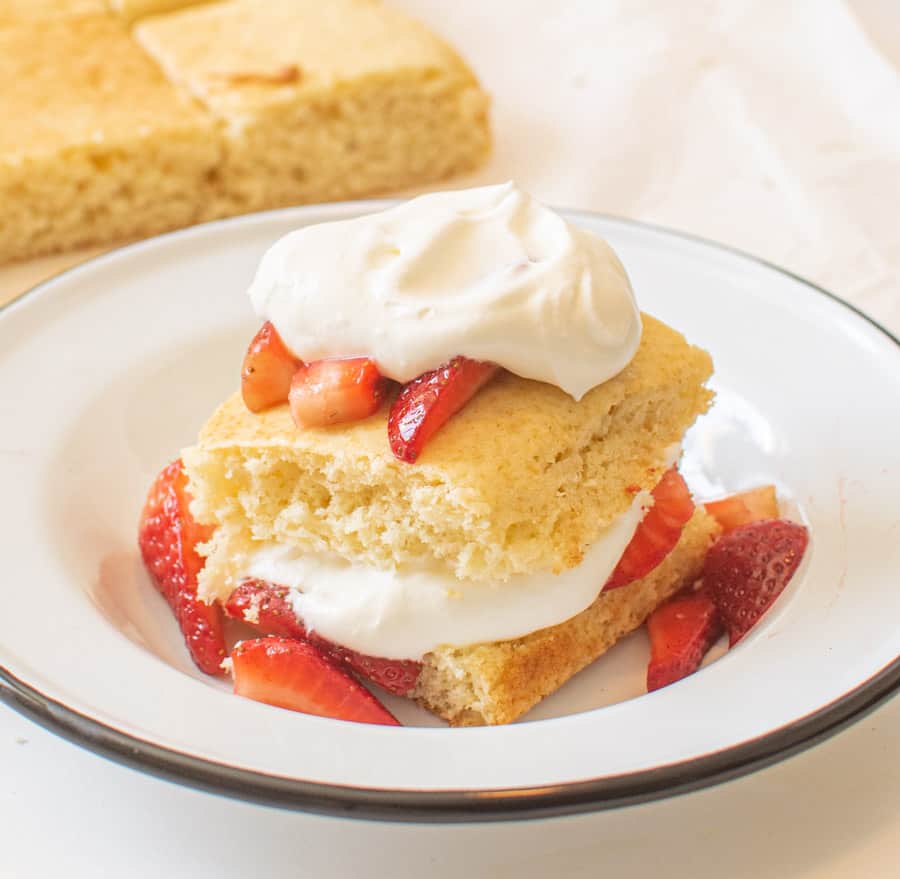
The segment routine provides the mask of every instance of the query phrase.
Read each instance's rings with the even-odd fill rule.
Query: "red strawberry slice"
[[[345,359],[325,359],[304,364],[294,373],[289,392],[291,411],[295,424],[301,428],[333,425],[363,419],[375,413],[381,405],[388,384],[373,361],[367,358],[349,358]]]
[[[413,660],[391,659],[365,655],[333,643],[312,633],[311,640],[325,650],[332,659],[342,662],[360,677],[376,684],[386,691],[396,695],[406,696],[414,689],[422,668],[422,664]]]
[[[415,461],[430,438],[484,386],[500,370],[497,365],[456,356],[447,363],[418,377],[404,386],[391,409],[388,422],[388,436],[392,452],[399,460],[410,463]]]
[[[799,566],[808,544],[808,531],[804,526],[782,519],[756,522],[739,527],[719,539],[708,551],[703,570],[703,583],[717,607],[728,632],[732,648],[755,625],[784,589]]]
[[[684,527],[693,514],[694,505],[689,489],[674,465],[664,475],[652,492],[654,502],[637,528],[612,574],[604,586],[605,590],[619,588],[645,576],[661,563],[678,542]]]
[[[391,713],[364,687],[342,670],[321,651],[308,642],[288,638],[269,637],[240,642],[231,654],[235,693],[268,704],[304,713],[344,720],[387,725],[400,725]]]
[[[715,518],[725,533],[745,524],[766,519],[774,519],[780,515],[774,485],[765,485],[715,501],[704,502],[705,510]]]
[[[647,691],[652,691],[668,685],[696,671],[708,651],[723,632],[723,626],[714,603],[704,590],[696,591],[688,590],[678,594],[655,610],[647,619],[647,628],[651,645],[651,656],[647,671]]]
[[[151,488],[140,519],[138,540],[143,560],[157,587],[166,599],[175,614],[194,662],[204,672],[211,675],[221,674],[220,664],[226,655],[221,609],[216,605],[208,605],[197,598],[197,576],[205,561],[196,551],[196,545],[209,539],[213,529],[195,522],[189,510],[190,497],[187,488],[187,479],[180,458],[168,466],[159,474]]]
[[[251,623],[267,634],[308,641],[316,645],[334,661],[345,666],[358,675],[378,685],[388,692],[398,695],[406,695],[415,687],[422,665],[416,661],[371,657],[333,643],[315,633],[309,633],[296,615],[289,601],[287,588],[263,580],[247,579],[234,590],[225,605],[225,612],[229,617]]]
[[[263,580],[255,579],[246,579],[232,592],[224,606],[225,612],[228,617],[246,622],[258,627],[263,633],[289,638],[307,639],[307,631],[296,615],[289,601],[289,589]]]
[[[272,324],[267,321],[258,332],[249,345],[243,363],[241,378],[242,397],[247,408],[254,412],[259,412],[287,401],[292,377],[302,363],[287,348]]]

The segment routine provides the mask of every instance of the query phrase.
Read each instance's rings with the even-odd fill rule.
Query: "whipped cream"
[[[613,523],[587,551],[580,565],[556,575],[550,572],[517,575],[500,584],[462,581],[443,571],[428,568],[402,570],[359,567],[339,558],[305,555],[288,546],[267,544],[250,555],[243,574],[289,587],[294,610],[307,627],[334,642],[368,655],[390,658],[418,659],[443,644],[459,646],[519,637],[575,616],[595,600],[653,500],[649,492],[637,493],[631,507]]]
[[[383,375],[404,383],[458,355],[499,364],[517,375],[553,384],[577,399],[624,368],[637,350],[641,332],[640,316],[626,271],[608,244],[595,234],[571,224],[510,183],[500,185],[425,195],[379,213],[297,229],[283,237],[264,255],[248,294],[258,315],[272,322],[287,346],[302,360],[358,356],[372,357]]]

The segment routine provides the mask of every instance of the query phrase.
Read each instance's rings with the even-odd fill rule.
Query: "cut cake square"
[[[172,86],[124,30],[120,21],[109,14],[47,18],[0,29],[0,80],[11,85],[0,92],[0,160],[0,261],[110,240],[149,235],[196,221],[208,189],[208,178],[219,161],[221,150],[215,123]]]
[[[219,199],[207,213],[216,216],[274,206],[349,198],[432,181],[475,167],[489,152],[488,100],[470,70],[452,49],[420,23],[374,0],[236,0],[191,8],[141,21],[134,33],[172,80],[186,88],[223,123],[227,155],[218,175]]]

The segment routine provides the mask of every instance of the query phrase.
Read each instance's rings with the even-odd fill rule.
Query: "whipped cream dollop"
[[[630,507],[591,545],[580,564],[559,574],[548,572],[517,575],[502,583],[462,581],[443,571],[428,568],[399,570],[360,567],[334,557],[306,555],[287,545],[262,544],[248,559],[243,576],[267,580],[290,588],[294,610],[306,626],[329,640],[368,655],[389,658],[418,659],[443,644],[458,646],[516,638],[571,618],[589,606],[599,594],[653,500],[649,492],[639,492]]]
[[[272,322],[287,346],[302,360],[357,356],[370,356],[384,375],[404,383],[458,355],[499,364],[517,375],[553,384],[577,399],[624,368],[637,350],[641,332],[640,316],[626,271],[608,244],[596,234],[571,224],[511,183],[425,195],[379,213],[301,228],[284,236],[264,255],[248,294],[258,315]]]

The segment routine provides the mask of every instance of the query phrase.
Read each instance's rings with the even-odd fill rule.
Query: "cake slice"
[[[0,30],[0,78],[6,85],[0,92],[0,165],[0,261],[113,240],[149,235],[197,221],[208,192],[208,180],[222,157],[216,123],[173,87],[124,30],[120,22],[109,13],[37,18]]]
[[[190,8],[142,20],[135,28],[136,36],[172,80],[191,92],[222,124],[226,141],[226,157],[217,174],[218,199],[208,207],[207,216],[219,216],[273,206],[351,198],[436,180],[476,167],[490,148],[486,96],[458,54],[418,22],[374,0],[235,0]]]
[[[427,569],[441,574],[462,602],[479,601],[479,589],[500,597],[487,626],[504,629],[496,608],[532,601],[528,579],[542,573],[552,585],[556,575],[588,577],[586,556],[634,506],[636,496],[653,489],[676,458],[683,433],[709,404],[712,394],[704,385],[712,370],[709,356],[664,324],[644,314],[641,344],[627,367],[577,402],[556,387],[502,372],[443,427],[413,466],[392,456],[385,426],[389,404],[366,420],[329,428],[298,430],[284,405],[256,414],[247,410],[238,394],[224,403],[202,430],[197,445],[183,452],[197,520],[216,526],[198,584],[203,599],[225,603],[247,575],[249,560],[266,547],[288,548],[299,556],[338,558],[354,576],[367,577],[366,572]],[[588,580],[589,598],[572,612],[514,638],[434,645],[424,653],[416,686],[406,694],[455,726],[512,722],[639,625],[656,606],[697,577],[708,547],[719,531],[714,519],[697,509],[666,559],[649,573],[623,587],[601,593],[604,583]]]

